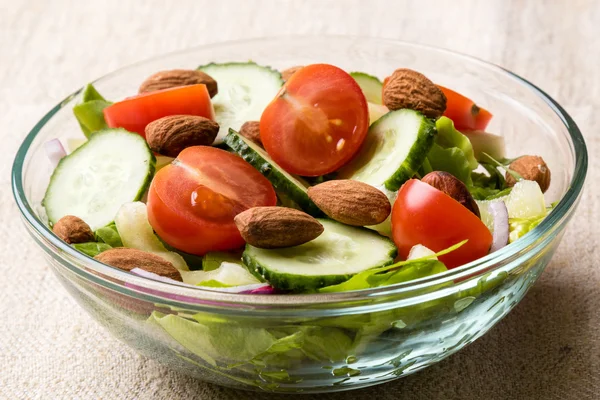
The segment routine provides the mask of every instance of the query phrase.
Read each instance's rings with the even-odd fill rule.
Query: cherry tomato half
[[[466,239],[469,240],[463,246],[439,258],[443,263],[450,269],[465,264],[488,254],[492,241],[492,236],[489,230],[478,217],[458,202],[438,189],[416,179],[412,179],[406,182],[400,189],[392,211],[392,235],[401,257],[406,258],[413,245],[421,244],[436,252],[446,249]]]
[[[218,251],[235,249],[240,247],[245,243],[234,223],[234,217],[239,213],[254,206],[274,206],[276,202],[276,195],[270,182],[253,167],[238,156],[217,148],[206,146],[195,146],[184,149],[173,163],[161,169],[154,178],[150,186],[147,203],[149,220],[156,233],[166,242],[175,248],[191,254],[202,255],[209,251]]]
[[[457,130],[485,130],[493,115],[488,111],[478,106],[470,99],[450,89],[438,85],[446,97],[447,99],[447,107],[443,115],[453,120],[454,123]]]
[[[107,125],[112,128],[123,128],[131,132],[135,132],[145,137],[145,128],[148,123],[163,117],[173,115],[191,115],[200,116],[214,120],[214,111],[206,85],[199,84],[189,86],[179,87],[141,94],[113,104],[104,109],[104,115]]]
[[[360,147],[367,133],[369,121],[367,102],[359,86],[349,74],[334,66],[326,64],[314,64],[303,67],[291,76],[276,97],[263,112],[260,122],[261,141],[272,159],[288,172],[306,176],[317,176],[333,172],[351,159]]]

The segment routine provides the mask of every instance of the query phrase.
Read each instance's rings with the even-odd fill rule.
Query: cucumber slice
[[[425,160],[432,146],[435,133],[435,124],[419,112],[405,109],[388,112],[372,125],[358,155],[348,164],[340,170],[340,177],[362,181],[378,188],[384,187],[391,191],[397,191],[404,182],[412,177]]]
[[[383,104],[382,97],[382,93],[383,85],[381,81],[376,77],[362,72],[351,72],[350,74],[358,84],[363,92],[367,101],[379,105]]]
[[[105,226],[112,222],[122,204],[140,199],[150,183],[155,167],[155,158],[143,137],[137,134],[128,132],[123,129],[109,129],[95,132],[86,143],[61,160],[52,175],[42,203],[47,213],[50,224],[56,223],[64,215],[75,215],[88,223],[93,231]]]
[[[312,291],[319,288],[344,282],[354,275],[365,270],[392,264],[397,254],[397,250],[392,241],[371,230],[349,226],[333,221],[325,219],[318,219],[324,228],[324,232],[313,241],[294,247],[278,249],[262,249],[247,245],[243,255],[243,260],[249,271],[268,282],[274,287],[279,289],[297,291]]]
[[[265,176],[273,185],[277,192],[282,193],[289,199],[296,203],[307,213],[314,216],[323,216],[322,212],[312,201],[308,196],[307,189],[310,185],[303,179],[288,173],[271,159],[267,152],[255,143],[248,139],[240,135],[231,128],[229,133],[224,140],[226,144],[245,160]]]
[[[280,72],[267,67],[258,65],[252,62],[246,63],[213,63],[197,68],[209,75],[218,82],[218,94],[212,98],[216,120],[220,126],[220,130],[215,140],[215,144],[222,143],[230,128],[237,130],[241,128],[242,124],[248,121],[258,121],[266,107],[278,93],[283,83]]]

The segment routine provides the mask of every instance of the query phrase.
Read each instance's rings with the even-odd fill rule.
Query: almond
[[[308,188],[308,195],[313,202],[328,216],[333,219],[348,225],[359,226],[375,225],[384,221],[389,215],[391,211],[391,205],[387,197],[384,193],[370,185],[362,182],[351,180],[331,180]]]
[[[397,69],[390,77],[386,78],[385,84],[383,90],[383,103],[391,110],[395,110],[405,108],[412,109],[420,112],[430,118],[438,118],[443,114],[446,108],[446,98],[442,91],[430,80],[421,73],[408,69]]]
[[[435,171],[426,175],[420,180],[443,192],[457,201],[480,218],[480,212],[477,204],[464,183],[450,173],[443,171]]]
[[[193,85],[198,84],[205,84],[211,98],[215,96],[218,92],[218,86],[216,81],[206,73],[198,70],[186,70],[178,69],[173,70],[161,71],[152,75],[145,80],[141,85],[138,92],[140,93],[144,93],[173,88],[176,87]]]
[[[255,247],[267,249],[297,246],[310,241],[316,238],[323,232],[324,228],[316,219],[301,211],[289,208],[272,206],[273,207],[253,207],[237,215],[234,219],[236,225],[242,236],[247,243]]]
[[[126,271],[130,271],[135,268],[139,268],[152,273],[179,281],[183,281],[180,272],[174,267],[172,263],[157,255],[140,250],[128,248],[115,248],[105,251],[94,257],[97,260],[104,263]]]
[[[203,117],[187,115],[174,115],[161,118],[148,124],[145,129],[146,139],[152,151],[170,157],[176,157],[184,149],[188,147],[200,145],[208,146],[212,144],[218,133],[219,129],[219,125],[215,122]]]
[[[296,72],[302,68],[304,67],[302,66],[294,66],[292,67],[291,67],[282,71],[281,72],[282,78],[285,83],[295,72]]]
[[[83,243],[96,241],[93,232],[88,224],[78,217],[70,215],[68,215],[61,218],[54,224],[52,229],[54,233],[64,241],[69,244]]]
[[[260,135],[260,123],[257,121],[248,121],[243,124],[240,129],[240,134],[245,137],[262,146],[262,143]]]
[[[527,180],[536,181],[540,187],[541,191],[545,193],[550,186],[551,176],[550,170],[542,157],[527,155],[518,158],[509,165],[509,169],[519,174],[523,179]],[[515,185],[516,181],[514,177],[507,171],[505,178],[508,186],[511,187]]]

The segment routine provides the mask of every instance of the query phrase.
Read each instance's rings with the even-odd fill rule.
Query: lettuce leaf
[[[434,144],[429,152],[426,160],[419,170],[422,176],[432,171],[442,171],[449,172],[468,186],[472,186],[472,171],[478,168],[479,164],[474,155],[473,148],[468,138],[460,132],[454,128],[454,124],[452,120],[446,117],[441,117],[436,122],[437,133]]]
[[[94,232],[95,237],[97,242],[101,243],[105,243],[113,247],[123,247],[123,243],[116,227],[116,224],[114,222],[109,225],[105,227],[99,229]]]
[[[220,267],[223,262],[236,263],[242,265],[241,256],[241,252],[208,252],[203,256],[202,261],[202,269],[205,271],[211,271],[216,269]]]
[[[421,260],[408,261],[398,269],[387,271],[380,271],[377,269],[364,271],[354,276],[349,280],[339,284],[325,287],[318,290],[323,293],[341,292],[371,288],[395,284],[417,279],[443,272],[447,270],[445,266],[442,262],[435,260]]]
[[[456,147],[444,148],[436,143],[434,143],[429,153],[427,158],[433,171],[443,171],[448,172],[463,182],[467,187],[472,186],[471,168],[468,160],[465,156],[462,150]]]
[[[491,200],[509,194],[512,188],[507,186],[504,176],[495,165],[485,163],[481,163],[481,166],[485,169],[486,173],[472,173],[472,186],[468,187],[469,190],[474,199],[479,200]]]
[[[88,84],[84,89],[82,96],[82,102],[73,107],[73,112],[85,136],[88,137],[94,132],[102,129],[109,128],[104,118],[103,110],[112,104],[112,102],[106,100],[95,88],[92,84]]]
[[[94,257],[103,252],[113,248],[108,244],[104,243],[90,242],[85,243],[81,243],[73,244],[72,247],[81,252],[91,257]]]
[[[513,242],[520,238],[532,230],[541,223],[548,213],[540,216],[536,216],[527,218],[511,218],[509,221],[509,243]]]
[[[443,116],[436,121],[436,128],[438,133],[436,136],[436,144],[446,149],[453,148],[457,148],[461,150],[465,158],[468,162],[471,170],[477,169],[479,164],[475,157],[473,148],[471,143],[467,136],[463,135],[462,133],[455,129],[453,121],[449,118]]]

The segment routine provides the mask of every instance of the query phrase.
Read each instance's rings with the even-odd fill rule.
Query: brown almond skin
[[[443,192],[457,201],[462,205],[475,214],[480,219],[480,211],[477,204],[464,183],[450,173],[443,171],[434,171],[422,177],[422,181]]]
[[[550,170],[542,157],[530,155],[526,155],[518,158],[509,165],[509,169],[519,174],[523,179],[527,180],[536,181],[544,194],[549,187],[551,182],[551,174]],[[511,174],[507,172],[505,178],[508,186],[511,187],[516,184],[516,180]]]
[[[103,252],[94,257],[97,260],[104,263],[126,271],[130,271],[135,268],[139,268],[149,272],[176,280],[181,282],[182,278],[180,272],[174,267],[172,263],[157,255],[140,250],[128,248],[114,248]]]
[[[245,137],[262,146],[262,143],[260,135],[260,123],[257,121],[248,121],[243,124],[240,129],[240,134]]]
[[[296,72],[302,68],[304,67],[302,66],[294,66],[281,71],[282,78],[284,82],[285,82]]]
[[[384,193],[370,185],[362,182],[351,180],[330,180],[308,188],[308,196],[325,214],[334,220],[353,226],[366,226],[379,224],[384,221],[389,215],[391,211],[391,205],[387,197]]]
[[[146,79],[141,85],[138,91],[140,94],[177,87],[201,84],[205,84],[211,98],[215,96],[218,92],[218,86],[216,81],[209,75],[199,70],[190,70],[176,69],[157,72]]]
[[[170,157],[177,157],[182,150],[188,147],[200,145],[210,146],[213,142],[217,135],[219,130],[219,125],[215,122],[204,117],[187,115],[174,115],[161,118],[148,124],[145,129],[146,139],[152,151]]]
[[[70,215],[68,215],[59,219],[53,226],[52,231],[64,241],[69,244],[83,243],[96,241],[93,232],[88,224],[78,217]]]
[[[391,110],[396,110],[406,108],[418,111],[430,118],[438,118],[443,114],[446,108],[446,98],[443,92],[430,80],[422,74],[413,70],[407,69],[397,69],[389,78],[383,89],[383,103]]]
[[[247,243],[255,247],[267,249],[291,247],[300,245],[316,238],[324,232],[324,227],[313,217],[301,211],[290,208],[271,206],[269,207],[253,207],[237,215],[234,219],[234,221],[241,235]]]

